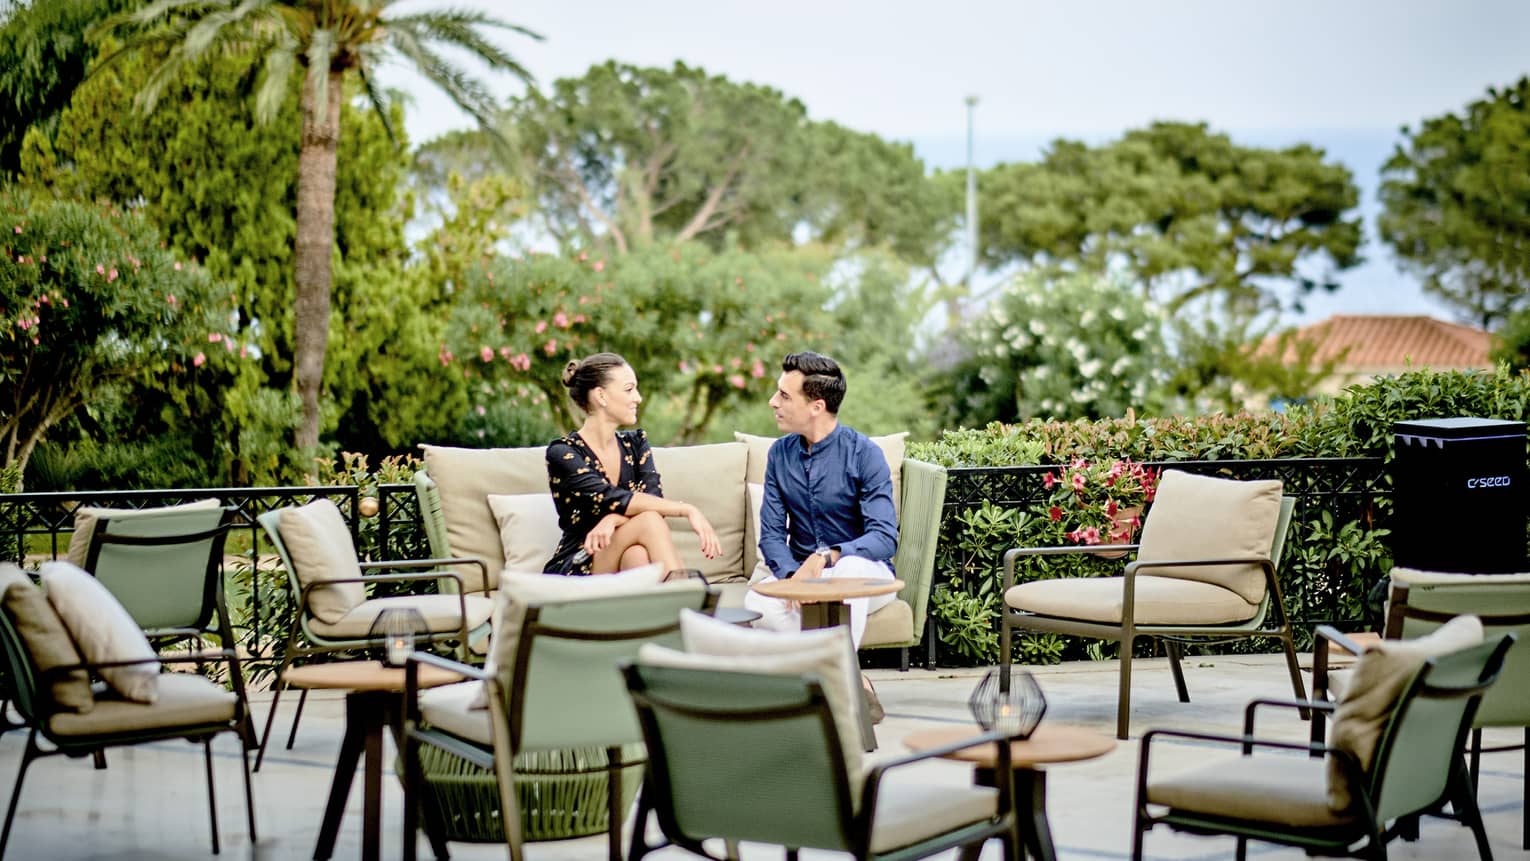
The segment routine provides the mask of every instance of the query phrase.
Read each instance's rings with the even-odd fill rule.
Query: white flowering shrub
[[[962,360],[947,396],[947,422],[977,427],[995,420],[1102,418],[1120,416],[1130,408],[1152,411],[1161,404],[1171,358],[1165,342],[1166,316],[1131,285],[1097,274],[1028,272],[1008,283],[964,335]]]

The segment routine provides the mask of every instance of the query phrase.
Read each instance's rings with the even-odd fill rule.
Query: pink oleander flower
[[[756,359],[751,366],[751,376],[757,379],[762,379],[765,375],[765,368],[763,364],[760,360]]]
[[[167,294],[166,299],[167,304],[172,307],[176,307],[178,303],[177,297],[173,294]]]
[[[1088,482],[1086,475],[1082,472],[1076,472],[1073,477],[1071,482],[1075,490],[1082,490],[1087,486]]]
[[[556,339],[549,339],[543,346],[542,348],[545,353],[550,356],[554,354],[557,350],[558,343]]]
[[[216,332],[208,333],[207,339],[209,343],[217,343],[221,341],[222,337],[221,333]]]
[[[182,271],[182,266],[181,262],[177,261],[173,264],[174,271]]]
[[[193,363],[194,367],[201,367],[206,361],[206,355],[202,352],[198,352],[193,359]]]
[[[745,378],[739,374],[733,374],[728,377],[729,384],[736,388],[741,390],[746,388],[747,383]]]
[[[552,321],[553,325],[561,329],[567,329],[569,326],[569,319],[563,311],[559,311],[554,314]]]
[[[605,267],[604,261],[596,261],[592,266],[593,271],[598,273],[603,271]]]
[[[482,362],[486,363],[493,362],[495,355],[494,350],[490,347],[485,345],[481,347],[479,354]]]
[[[538,321],[534,328],[534,334],[541,334],[545,332],[548,327],[547,321]]]

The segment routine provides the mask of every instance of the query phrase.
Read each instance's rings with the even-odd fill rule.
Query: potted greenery
[[[1115,546],[1131,543],[1140,524],[1143,508],[1154,499],[1160,473],[1129,459],[1091,462],[1077,459],[1044,477],[1044,485],[1051,493],[1048,515],[1052,522],[1058,524],[1064,538],[1074,544]],[[1104,550],[1096,554],[1108,558],[1124,556],[1125,550]]]

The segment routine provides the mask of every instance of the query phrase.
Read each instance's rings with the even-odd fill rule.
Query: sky
[[[666,67],[679,60],[737,80],[770,85],[806,104],[810,117],[912,143],[929,168],[958,168],[966,163],[967,96],[975,94],[973,155],[977,165],[1034,160],[1047,142],[1061,136],[1103,143],[1156,119],[1203,121],[1243,145],[1280,146],[1306,141],[1322,147],[1354,171],[1367,221],[1374,215],[1378,168],[1400,139],[1399,128],[1454,110],[1530,72],[1530,0],[1165,0],[1155,4],[1135,0],[950,0],[941,4],[903,0],[775,0],[769,4],[716,0],[578,0],[456,0],[451,6],[477,8],[543,34],[541,43],[509,33],[497,38],[544,85],[609,59]],[[1450,313],[1421,294],[1416,278],[1401,272],[1368,226],[1367,263],[1342,275],[1343,290],[1308,300],[1306,313],[1285,319],[1304,323],[1336,313]],[[410,139],[419,142],[472,122],[414,74],[393,66],[381,79],[412,94],[406,120]],[[523,90],[521,83],[502,75],[486,77],[493,91],[508,97]],[[444,6],[433,0],[404,0],[398,11]]]

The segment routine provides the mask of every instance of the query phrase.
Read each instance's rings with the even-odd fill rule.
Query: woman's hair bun
[[[581,365],[581,361],[576,359],[568,362],[562,372],[561,377],[561,382],[565,387],[569,387],[573,383],[575,376]]]

